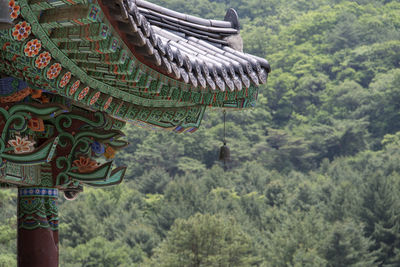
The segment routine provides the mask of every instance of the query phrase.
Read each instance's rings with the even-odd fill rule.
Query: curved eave
[[[256,86],[266,82],[270,67],[267,60],[232,49],[236,43],[241,43],[239,29],[234,28],[234,23],[230,21],[220,21],[203,19],[170,10],[142,0],[130,0],[126,1],[102,1],[102,7],[105,13],[134,55],[147,65],[168,76],[190,85],[194,88],[224,91],[234,91],[249,87],[251,82]],[[232,14],[231,9],[227,14]]]
[[[18,0],[21,12],[14,21],[15,28],[0,31],[0,72],[26,81],[34,89],[43,89],[52,94],[57,94],[76,105],[87,109],[104,111],[116,118],[126,121],[135,121],[178,131],[192,131],[199,126],[206,106],[218,107],[241,108],[252,106],[257,96],[257,85],[266,81],[270,66],[266,60],[234,50],[228,44],[234,40],[240,40],[237,16],[233,10],[228,11],[226,21],[206,20],[180,13],[147,5],[145,1],[112,1],[100,0],[89,3],[85,0],[63,1],[29,0]],[[17,25],[30,28],[28,36],[18,39],[15,34]],[[26,54],[32,41],[42,44],[34,53]],[[38,65],[45,54],[49,56],[45,65]],[[164,22],[157,26],[156,21]]]

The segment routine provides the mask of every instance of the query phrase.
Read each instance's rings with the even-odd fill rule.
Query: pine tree
[[[398,196],[399,189],[398,184],[400,177],[397,173],[390,176],[385,176],[380,170],[374,174],[368,173],[367,180],[363,186],[361,195],[362,199],[362,204],[359,215],[361,219],[365,224],[365,235],[375,241],[370,248],[371,251],[375,251],[379,257],[376,261],[380,266],[400,266],[400,260],[398,252],[400,248],[400,200]]]
[[[327,266],[331,267],[342,266],[357,266],[361,267],[376,266],[374,253],[370,253],[368,249],[372,245],[372,241],[364,237],[362,229],[354,221],[348,220],[344,222],[336,222],[332,228],[331,232],[328,235],[321,250],[328,263]]]
[[[239,226],[234,221],[215,215],[203,214],[197,214],[187,219],[177,219],[168,234],[165,240],[158,249],[153,257],[152,266],[168,266],[172,267],[189,266],[197,267],[204,266],[239,266],[243,267],[252,265],[255,260],[253,253],[252,245],[249,236],[241,230]]]

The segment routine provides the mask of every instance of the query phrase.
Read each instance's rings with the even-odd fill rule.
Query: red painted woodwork
[[[39,228],[31,230],[23,229],[19,228],[18,231],[17,246],[18,254],[17,258],[18,262],[18,267],[58,267],[59,257],[59,248],[58,244],[59,240],[58,230],[54,231],[49,228]]]

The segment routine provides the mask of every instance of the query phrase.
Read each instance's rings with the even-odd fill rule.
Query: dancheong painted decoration
[[[121,183],[127,167],[115,167],[113,161],[114,155],[128,144],[123,139],[122,127],[127,123],[149,128],[192,133],[199,127],[206,107],[233,108],[239,109],[254,106],[258,93],[257,86],[266,82],[270,68],[269,63],[264,59],[244,53],[237,12],[230,8],[223,21],[200,18],[180,13],[140,0],[0,0],[0,187],[18,187],[18,266],[58,266],[58,222],[57,199],[60,190],[67,199],[74,199],[84,186],[102,187]]]

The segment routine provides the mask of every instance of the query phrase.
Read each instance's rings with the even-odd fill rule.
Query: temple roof
[[[126,35],[126,40],[135,47],[135,52],[151,59],[152,63],[159,67],[163,72],[176,79],[181,80],[193,86],[223,91],[227,90],[234,91],[249,87],[251,82],[256,85],[266,82],[270,67],[267,60],[242,52],[242,40],[239,34],[239,20],[235,10],[229,8],[224,21],[205,19],[181,13],[141,0],[130,0],[117,2],[104,1],[110,11],[112,18],[118,21],[118,26]]]
[[[33,89],[42,89],[47,94],[55,94],[60,96],[64,104],[70,103],[86,109],[103,111],[117,119],[134,123],[139,125],[191,132],[198,128],[206,107],[243,108],[254,106],[258,93],[257,85],[266,82],[270,67],[265,59],[242,52],[243,45],[240,35],[240,25],[236,11],[229,9],[223,21],[201,18],[173,11],[142,0],[14,0],[9,3],[12,28],[0,31],[0,73],[24,80]],[[0,100],[19,99],[22,94],[14,87],[8,94],[0,92]]]

